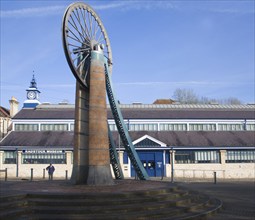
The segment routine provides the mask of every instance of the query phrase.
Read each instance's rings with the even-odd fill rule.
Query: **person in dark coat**
[[[48,171],[49,176],[49,180],[53,180],[53,174],[55,170],[54,166],[51,164],[45,169]]]

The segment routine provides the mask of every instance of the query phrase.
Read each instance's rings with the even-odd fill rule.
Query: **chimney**
[[[13,118],[18,111],[19,105],[19,103],[15,97],[12,97],[10,101],[9,99],[10,107],[10,117]]]

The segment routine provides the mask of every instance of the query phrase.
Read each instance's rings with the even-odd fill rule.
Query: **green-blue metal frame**
[[[118,102],[114,94],[111,80],[111,76],[109,74],[107,62],[106,58],[105,57],[105,62],[104,67],[105,65],[106,85],[106,89],[110,105],[119,134],[125,149],[136,172],[139,179],[142,180],[148,180],[149,178],[148,174],[147,173],[142,164],[129,135],[128,130],[124,122],[122,114],[119,107]]]

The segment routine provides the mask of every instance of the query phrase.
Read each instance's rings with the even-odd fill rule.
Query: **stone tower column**
[[[88,158],[89,140],[89,90],[81,86],[77,80],[76,84],[76,88],[75,111],[75,117],[74,140],[73,163],[73,169],[71,179],[72,182],[76,184],[87,184],[88,169],[89,168],[88,164],[89,160]]]
[[[104,63],[105,59],[103,54],[100,50],[98,51],[92,51],[91,54],[90,77],[89,90],[89,157],[89,168],[88,175],[87,184],[92,185],[109,185],[113,184],[112,174],[110,168],[109,144],[108,135],[107,117],[106,96],[106,91],[105,76]]]
[[[107,114],[106,99],[106,95],[105,72],[104,67],[105,59],[102,51],[98,50],[99,51],[92,51],[91,54],[90,73],[89,78],[89,88],[82,87],[77,80],[76,85],[75,116],[74,146],[73,169],[71,180],[76,184],[101,185],[113,185],[113,180],[110,168],[109,143],[108,136]]]

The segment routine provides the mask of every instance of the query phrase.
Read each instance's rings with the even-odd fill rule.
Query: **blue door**
[[[137,151],[139,157],[147,173],[150,177],[156,177],[156,176],[160,177],[163,173],[163,152],[161,151],[153,151],[149,152],[143,151]],[[131,176],[134,177],[135,175],[135,171],[132,165],[131,166]]]

